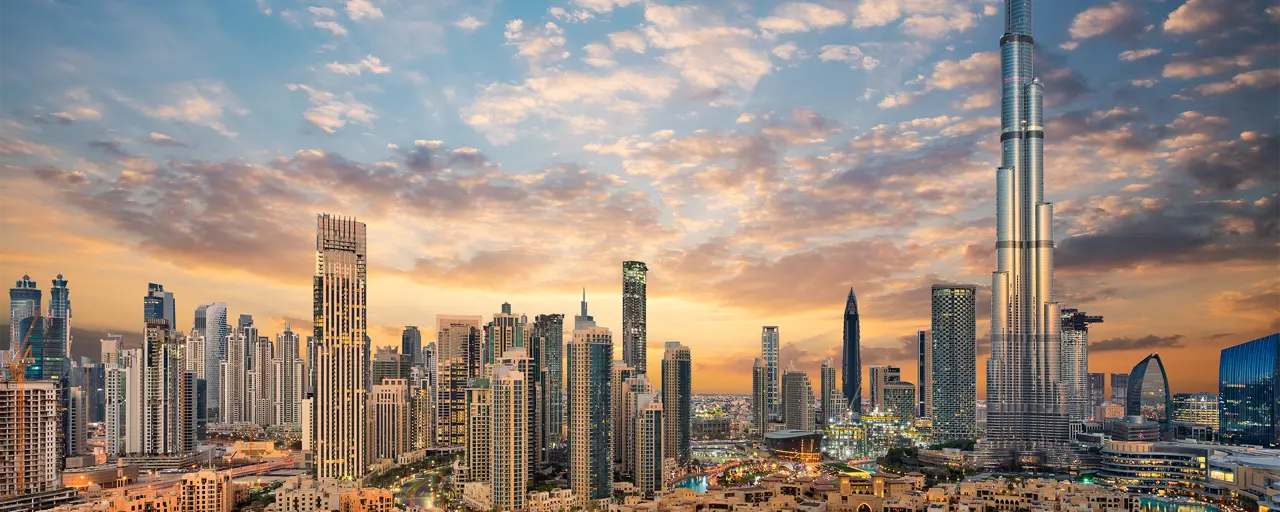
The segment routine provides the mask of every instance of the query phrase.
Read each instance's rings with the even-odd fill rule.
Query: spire
[[[583,287],[582,290],[582,302],[586,303],[585,288],[586,287]]]
[[[851,287],[848,295],[846,305],[845,314],[858,314],[858,308],[856,296],[852,287]]]

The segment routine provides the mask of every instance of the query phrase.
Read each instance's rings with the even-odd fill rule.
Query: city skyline
[[[94,354],[95,333],[123,332],[132,348],[141,340],[136,304],[119,300],[152,281],[179,293],[176,329],[190,330],[194,304],[225,302],[233,313],[252,312],[263,334],[306,330],[310,214],[330,210],[358,216],[371,227],[370,335],[378,346],[396,345],[403,325],[427,325],[436,314],[486,314],[506,300],[528,315],[573,312],[582,287],[591,288],[598,325],[622,330],[618,262],[634,259],[648,263],[647,364],[657,365],[662,341],[681,340],[697,353],[724,355],[695,361],[695,392],[748,391],[759,326],[781,326],[781,366],[793,361],[816,381],[818,366],[840,345],[839,301],[851,285],[860,298],[863,363],[912,367],[915,332],[928,326],[928,287],[935,283],[979,285],[979,312],[988,305],[993,171],[998,151],[990,136],[997,107],[989,98],[998,65],[990,38],[1003,23],[992,2],[957,2],[965,26],[930,26],[934,12],[903,11],[884,21],[859,10],[815,9],[801,13],[765,5],[741,14],[710,6],[618,5],[607,12],[588,9],[451,12],[440,37],[501,53],[493,69],[477,70],[478,83],[447,83],[422,74],[428,63],[447,61],[448,52],[417,58],[368,39],[415,18],[388,5],[377,17],[338,9],[323,19],[267,2],[269,16],[250,5],[218,6],[216,12],[274,29],[285,43],[274,58],[293,70],[251,81],[224,66],[155,70],[154,80],[130,84],[98,64],[93,46],[119,31],[131,34],[103,52],[200,56],[203,52],[156,28],[170,22],[206,34],[235,35],[236,28],[209,23],[204,7],[176,6],[139,19],[119,5],[60,11],[29,4],[0,22],[0,48],[48,47],[52,36],[9,24],[24,18],[35,28],[93,18],[105,27],[59,41],[63,50],[11,56],[8,74],[28,70],[0,101],[7,108],[0,137],[8,186],[30,191],[0,205],[6,241],[0,251],[0,271],[10,280],[29,273],[43,290],[58,272],[68,277],[75,307],[73,355]],[[1275,177],[1258,172],[1276,151],[1273,101],[1257,106],[1276,64],[1249,32],[1203,48],[1194,42],[1268,20],[1259,7],[1201,23],[1182,1],[1118,11],[1098,3],[1041,6],[1036,31],[1054,152],[1046,155],[1046,199],[1058,203],[1058,298],[1063,304],[1109,318],[1092,333],[1091,372],[1122,373],[1148,352],[1160,351],[1175,393],[1214,390],[1214,378],[1197,371],[1195,355],[1275,331],[1274,226],[1264,222],[1276,206]],[[631,78],[671,85],[659,99],[615,87],[570,107],[552,90],[533,88]],[[479,110],[510,93],[546,98],[549,110],[520,113],[527,123],[547,122],[544,132],[527,125],[483,126],[504,112]],[[507,224],[590,246],[571,254],[480,233],[479,223]],[[744,48],[758,66],[727,59],[725,73],[685,74],[715,57],[714,48]],[[432,100],[405,114],[426,124],[407,127],[395,110],[416,87]],[[619,99],[642,113],[627,123],[592,123],[615,113],[600,105]],[[486,275],[518,268],[528,279],[509,288]],[[128,184],[140,194],[129,201],[104,201],[115,184]],[[98,257],[74,259],[41,249],[52,242]],[[589,35],[591,23],[631,35],[605,40]],[[712,26],[724,41],[680,38]],[[184,202],[188,181],[210,201]],[[405,174],[439,182],[436,188],[412,187]],[[939,162],[960,162],[955,173],[938,175]],[[979,357],[989,324],[979,316]],[[228,177],[229,191],[211,187],[216,176]],[[738,153],[698,152],[713,147],[736,148]],[[570,54],[538,53],[546,44]],[[816,218],[794,208],[811,203]],[[290,208],[264,209],[275,198]],[[431,195],[458,186],[455,197]],[[647,54],[624,49],[637,41]],[[690,205],[699,193],[714,199]]]

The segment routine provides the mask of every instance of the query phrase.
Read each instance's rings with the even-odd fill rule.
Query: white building
[[[409,401],[408,384],[405,379],[387,379],[373,385],[373,428],[371,432],[374,460],[387,459],[394,461],[402,454],[410,450],[409,425]]]
[[[250,359],[252,364],[248,372],[247,387],[249,414],[250,421],[257,425],[265,427],[277,424],[275,417],[274,388],[275,381],[272,362],[275,358],[274,347],[269,337],[259,336],[249,340],[252,352]]]
[[[219,412],[222,422],[229,424],[246,422],[250,420],[247,409],[247,379],[245,363],[247,357],[248,341],[242,331],[230,333],[227,337],[227,346],[226,359],[219,363],[219,379],[220,383]]]
[[[613,344],[609,328],[596,327],[591,329],[574,331],[572,339],[568,344],[568,378],[570,485],[574,495],[583,503],[607,499],[612,496],[613,479],[612,462],[611,389]]]
[[[54,490],[61,487],[58,475],[58,392],[55,382],[50,380],[26,381],[20,389],[17,383],[0,380],[0,496],[18,496]],[[19,413],[25,434],[20,437],[15,426],[19,424]],[[22,486],[18,484],[18,473],[23,475]]]
[[[623,385],[621,390],[624,402],[624,411],[620,418],[624,423],[622,431],[622,438],[614,440],[615,445],[621,444],[623,448],[622,473],[633,476],[636,450],[635,441],[636,420],[644,406],[641,402],[652,400],[656,392],[645,374],[641,374],[631,378]]]
[[[275,423],[282,425],[297,425],[301,422],[299,406],[304,388],[303,379],[303,364],[300,353],[299,336],[291,330],[290,326],[286,325],[285,331],[277,336],[276,345],[277,358],[273,361],[272,369],[273,381],[272,391]]]
[[[509,365],[499,365],[494,368],[491,379],[493,406],[491,410],[492,420],[492,472],[491,485],[494,505],[503,510],[521,510],[524,506],[529,476],[529,434],[528,379],[526,374]]]
[[[466,390],[466,401],[468,412],[466,419],[465,452],[465,471],[460,481],[490,484],[492,479],[492,390],[488,386],[487,380],[482,380],[479,387],[471,387]]]
[[[179,483],[178,502],[178,510],[182,512],[229,512],[233,509],[235,502],[234,486],[229,473],[219,473],[215,471],[205,470],[197,472],[185,474]]]

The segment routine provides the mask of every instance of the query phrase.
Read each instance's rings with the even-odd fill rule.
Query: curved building
[[[1220,358],[1219,413],[1220,441],[1225,444],[1236,444],[1270,446],[1280,446],[1280,332],[1222,350]]]
[[[1133,367],[1128,379],[1128,389],[1126,393],[1125,416],[1141,416],[1159,423],[1162,437],[1170,437],[1170,416],[1173,410],[1172,399],[1166,373],[1159,355],[1153,352]]]
[[[817,432],[794,430],[779,430],[765,435],[765,443],[767,448],[777,457],[782,460],[800,462],[816,462],[821,459],[821,449],[823,436],[822,432]]]
[[[1097,476],[1100,483],[1134,494],[1154,494],[1180,496],[1208,500],[1221,498],[1221,490],[1207,482],[1207,460],[1215,453],[1212,446],[1180,443],[1165,443],[1108,441],[1102,452],[1102,468]]]

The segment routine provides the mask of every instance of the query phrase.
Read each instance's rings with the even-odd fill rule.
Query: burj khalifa
[[[1069,419],[1059,381],[1060,356],[1060,305],[1053,300],[1053,204],[1044,201],[1042,82],[1033,74],[1032,0],[1006,0],[1005,32],[1000,40],[1002,78],[1001,139],[1001,165],[997,170],[997,246],[998,268],[992,275],[992,351],[987,367],[987,439],[982,445],[991,465],[1041,466],[1060,467],[1070,462]]]

